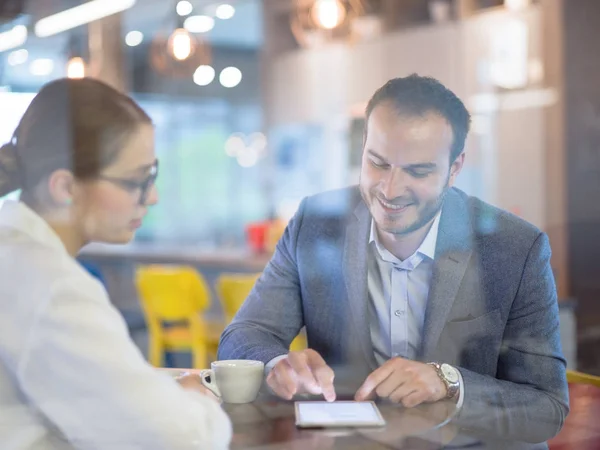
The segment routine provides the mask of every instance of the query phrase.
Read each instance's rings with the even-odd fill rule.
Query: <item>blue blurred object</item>
[[[101,271],[99,267],[96,265],[87,261],[85,261],[78,259],[78,261],[89,273],[100,281],[106,289],[106,283]]]

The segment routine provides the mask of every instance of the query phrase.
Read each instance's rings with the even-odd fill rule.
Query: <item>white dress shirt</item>
[[[380,242],[375,224],[372,219],[368,255],[368,283],[370,330],[376,361],[380,366],[390,358],[399,356],[408,359],[415,359],[420,348],[430,283],[432,275],[435,250],[439,225],[439,215],[438,213],[424,240],[414,254],[402,261],[390,253]]]
[[[4,450],[71,449],[126,450],[227,448],[232,436],[231,422],[216,402],[200,394],[184,390],[170,376],[160,373],[151,367],[131,340],[124,320],[112,305],[102,285],[85,271],[67,252],[59,238],[43,219],[21,203],[8,201],[0,209],[0,404],[0,447]]]
[[[421,245],[411,256],[402,261],[389,252],[380,242],[374,219],[371,223],[368,257],[368,285],[370,334],[377,363],[381,365],[391,358],[398,357],[415,360],[421,345],[424,323],[433,268],[440,217],[439,212]],[[458,407],[462,406],[464,394],[462,377],[459,370],[460,392],[458,402]]]

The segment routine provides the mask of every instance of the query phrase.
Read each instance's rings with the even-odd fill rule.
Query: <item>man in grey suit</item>
[[[330,402],[336,398],[333,367],[351,367],[354,373],[365,374],[354,398],[361,400],[377,396],[410,406],[452,398],[460,409],[461,419],[475,429],[493,427],[505,437],[532,442],[543,442],[558,433],[569,410],[564,358],[560,346],[557,297],[550,261],[548,237],[526,221],[469,196],[453,187],[464,161],[464,146],[471,118],[460,99],[434,79],[414,75],[389,81],[374,94],[367,107],[360,186],[306,198],[289,224],[271,260],[235,319],[221,336],[219,359],[243,358],[265,361],[268,373],[267,382],[274,392],[287,400],[300,393],[321,394]],[[289,344],[305,326],[310,350],[288,353]]]

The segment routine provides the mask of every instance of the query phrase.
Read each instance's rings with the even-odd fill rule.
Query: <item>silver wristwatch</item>
[[[439,377],[445,385],[447,390],[447,394],[446,399],[453,399],[458,396],[460,388],[460,379],[459,374],[457,369],[450,365],[445,363],[441,364],[434,362],[427,363],[434,367]]]

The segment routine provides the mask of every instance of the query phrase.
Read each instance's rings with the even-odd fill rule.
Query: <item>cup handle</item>
[[[214,394],[219,398],[221,398],[221,394],[219,389],[216,384],[215,372],[211,369],[205,369],[200,372],[201,383]],[[205,378],[210,377],[210,382]]]

